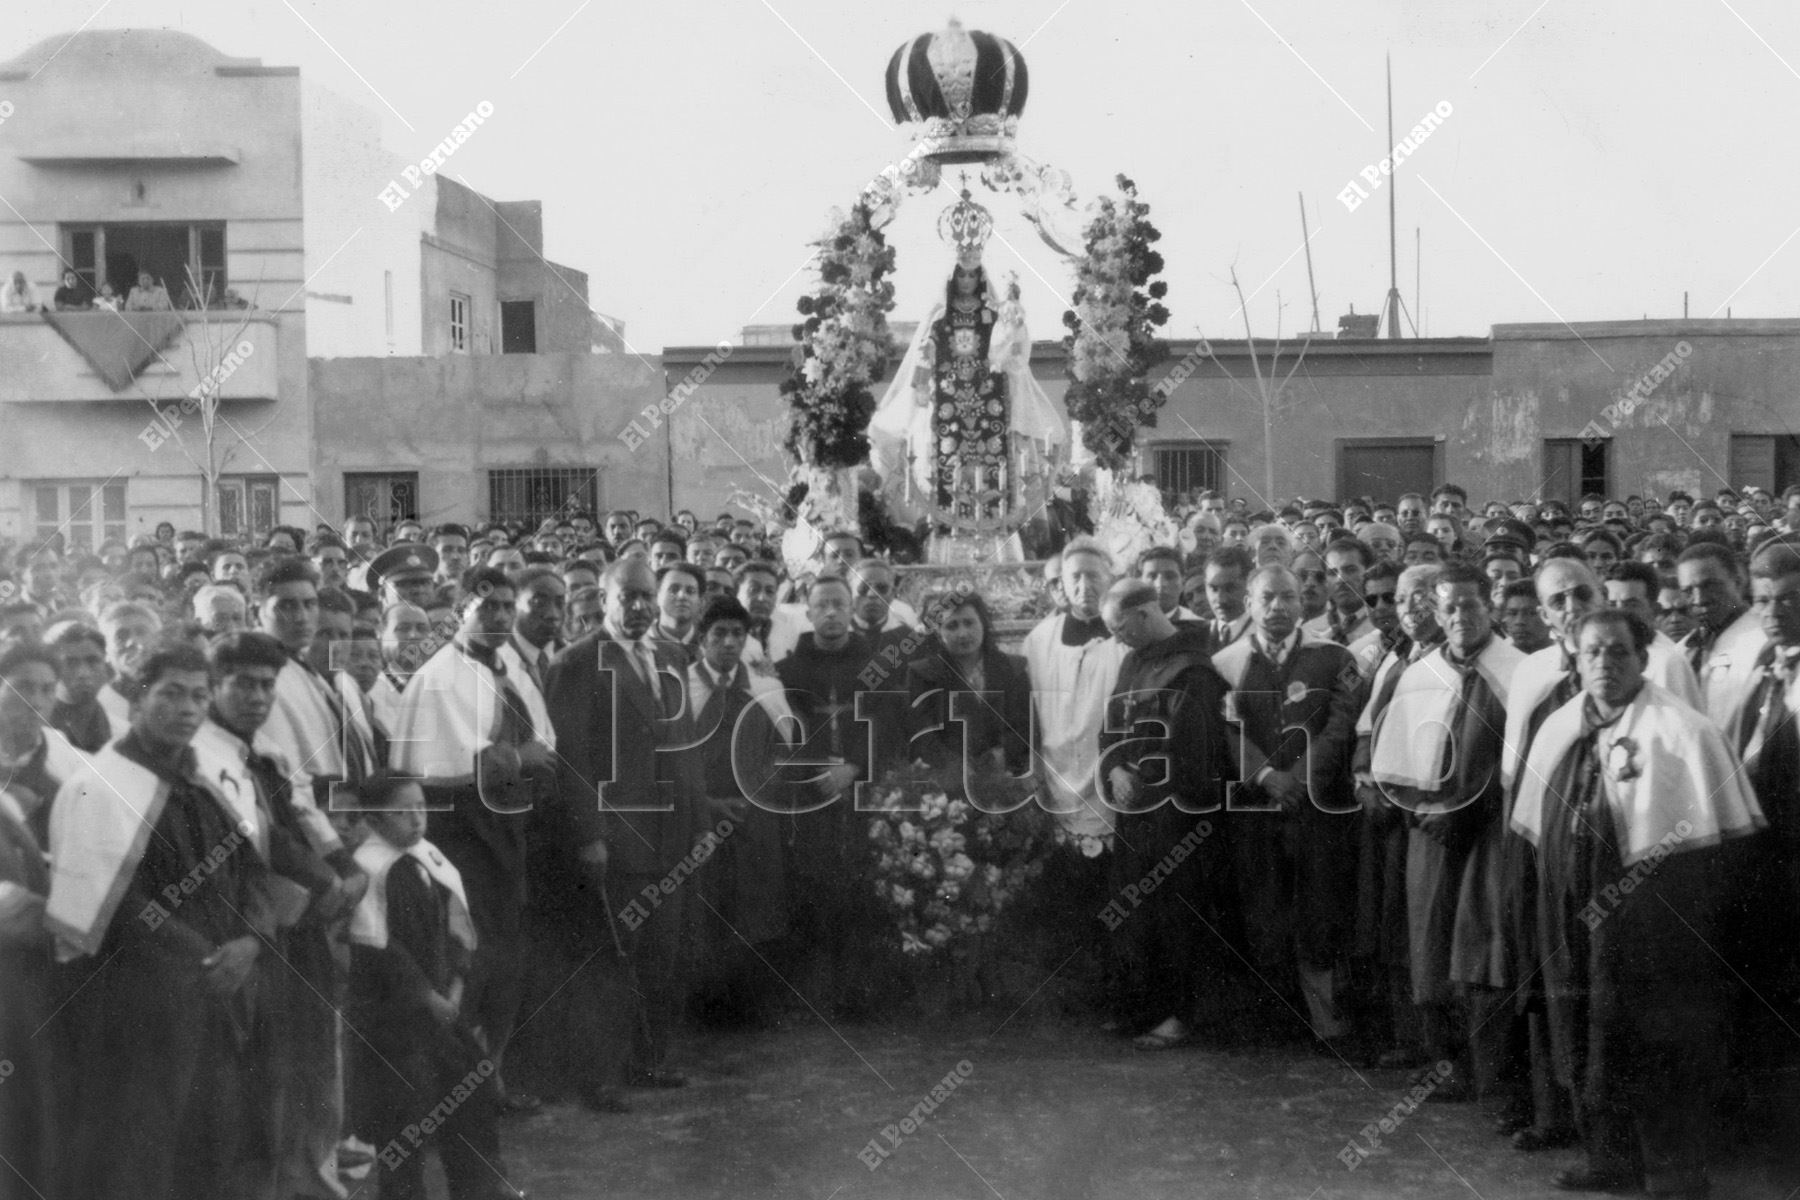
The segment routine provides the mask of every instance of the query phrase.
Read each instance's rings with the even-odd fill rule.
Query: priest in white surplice
[[[1104,964],[1108,951],[1096,916],[1109,900],[1107,848],[1114,828],[1114,814],[1100,798],[1096,776],[1105,711],[1127,649],[1110,635],[1100,614],[1102,599],[1112,581],[1114,569],[1110,555],[1096,541],[1085,537],[1072,540],[1062,554],[1062,586],[1069,610],[1048,617],[1025,636],[1024,650],[1032,692],[1037,749],[1034,760],[1039,802],[1054,813],[1069,841],[1049,859],[1044,895],[1058,897],[1062,907],[1054,926],[1070,934],[1064,954],[1085,951]]]

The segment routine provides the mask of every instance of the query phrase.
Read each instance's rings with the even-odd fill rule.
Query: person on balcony
[[[33,287],[22,270],[15,270],[6,286],[0,292],[0,313],[31,313],[41,311],[42,306]]]
[[[149,272],[139,272],[137,285],[132,288],[125,305],[126,311],[171,311],[173,307],[167,289],[153,278]]]
[[[92,298],[74,270],[64,270],[62,277],[62,282],[53,295],[53,306],[58,311],[82,311],[92,308]]]

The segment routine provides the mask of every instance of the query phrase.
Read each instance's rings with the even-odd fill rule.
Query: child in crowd
[[[435,1145],[454,1198],[519,1198],[523,1194],[503,1181],[497,1122],[497,1090],[480,1031],[469,1027],[460,1012],[475,936],[461,875],[425,837],[427,822],[423,790],[415,780],[374,780],[362,790],[368,835],[354,854],[371,883],[352,920],[349,1023],[362,1034],[350,1075],[358,1092],[351,1109],[377,1148],[379,1192],[383,1200],[424,1198],[423,1153]]]

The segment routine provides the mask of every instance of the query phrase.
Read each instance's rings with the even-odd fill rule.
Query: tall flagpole
[[[1390,173],[1388,181],[1390,217],[1390,289],[1387,297],[1386,316],[1389,339],[1401,338],[1400,321],[1401,297],[1397,283],[1397,246],[1396,203],[1397,163]],[[1394,145],[1391,52],[1387,57],[1387,149],[1383,156],[1392,155]]]

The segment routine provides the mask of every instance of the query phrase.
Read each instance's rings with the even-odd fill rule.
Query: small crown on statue
[[[957,252],[958,260],[966,264],[979,259],[993,229],[993,219],[988,210],[973,200],[968,189],[964,187],[958,201],[941,214],[938,224],[939,237]]]

